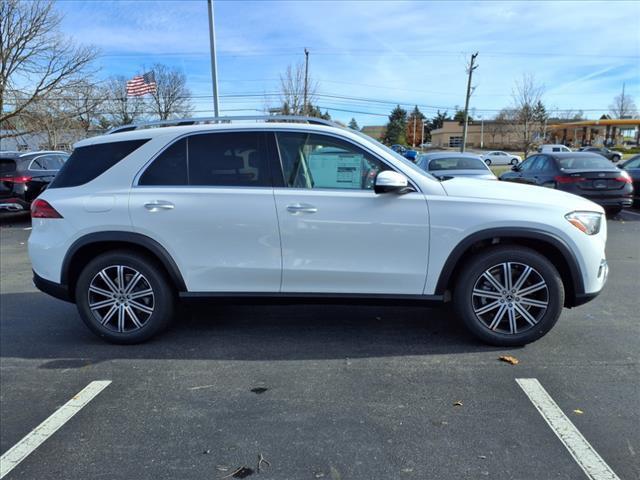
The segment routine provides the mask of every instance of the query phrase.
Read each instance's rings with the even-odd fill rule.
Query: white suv
[[[250,299],[276,297],[282,301],[417,302],[426,305],[451,301],[469,330],[485,342],[498,345],[521,345],[538,339],[552,328],[564,307],[580,305],[595,297],[605,284],[608,268],[605,259],[606,226],[602,208],[586,199],[559,191],[510,183],[460,178],[437,179],[381,144],[360,133],[317,119],[283,117],[249,121],[245,118],[206,123],[192,119],[174,127],[160,121],[81,141],[52,184],[32,205],[33,229],[28,242],[35,283],[43,292],[76,303],[81,317],[91,330],[108,341],[131,344],[148,339],[169,324],[178,301],[198,297]]]

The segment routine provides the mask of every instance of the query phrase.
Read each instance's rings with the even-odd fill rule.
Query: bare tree
[[[186,75],[178,69],[161,64],[154,64],[151,68],[154,74],[157,87],[156,92],[152,94],[152,102],[153,108],[160,120],[166,120],[175,117],[184,117],[189,115],[193,109],[190,98],[191,94],[190,90],[186,87]]]
[[[316,109],[310,106],[316,102],[316,95],[318,87],[318,83],[308,78],[307,95],[307,106],[304,105],[305,75],[305,68],[303,63],[299,63],[295,66],[289,65],[284,75],[280,75],[280,89],[281,113],[287,115],[304,115],[314,113]]]
[[[124,76],[112,76],[107,81],[104,88],[104,95],[105,99],[101,109],[104,113],[105,121],[111,126],[118,126],[130,124],[140,118],[144,112],[144,103],[141,97],[128,97],[126,88],[127,80]]]
[[[534,145],[534,135],[539,129],[536,112],[536,105],[542,105],[542,101],[543,87],[536,83],[535,77],[530,74],[524,74],[522,78],[516,82],[512,95],[514,113],[512,123],[520,145],[526,157],[532,149]]]
[[[78,85],[86,79],[98,51],[91,47],[78,46],[60,35],[59,30],[61,18],[54,10],[52,1],[35,0],[27,2],[16,0],[1,0],[0,5],[0,124],[5,125],[8,120],[14,120],[37,102],[44,99],[61,96],[65,91]]]
[[[621,94],[615,97],[613,102],[609,107],[611,115],[615,118],[619,119],[628,118],[636,118],[638,115],[638,111],[633,98],[625,93],[625,88],[624,83]]]
[[[506,109],[502,109],[496,116],[493,121],[487,123],[486,126],[487,133],[491,136],[493,148],[497,148],[496,137],[500,137],[502,141],[501,146],[508,143],[508,136],[512,130],[512,119],[513,113]]]
[[[85,134],[93,128],[98,126],[100,118],[100,111],[106,100],[106,93],[105,89],[90,81],[84,81],[68,89],[64,96],[63,113],[70,117]]]

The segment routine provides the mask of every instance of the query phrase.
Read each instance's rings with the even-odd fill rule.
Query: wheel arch
[[[61,276],[61,284],[67,286],[70,298],[74,301],[75,283],[83,266],[96,255],[112,250],[121,249],[129,249],[147,256],[156,261],[164,270],[176,288],[178,292],[186,292],[186,285],[177,265],[171,256],[163,246],[156,241],[145,235],[133,232],[115,231],[106,231],[88,234],[76,240],[68,250],[62,263]]]
[[[546,231],[523,227],[515,228],[497,228],[479,231],[467,236],[454,247],[446,261],[438,279],[435,292],[436,295],[446,295],[447,291],[452,289],[465,262],[465,259],[487,247],[499,244],[513,244],[527,247],[543,255],[553,263],[561,276],[566,293],[565,300],[565,306],[570,307],[584,303],[579,300],[585,295],[583,278],[577,258],[565,241],[559,237]]]

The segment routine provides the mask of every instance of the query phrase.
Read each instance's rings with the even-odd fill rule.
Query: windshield
[[[488,170],[485,164],[482,160],[468,157],[450,157],[446,158],[431,159],[428,164],[428,171],[449,170]]]
[[[603,157],[577,157],[565,157],[557,159],[560,169],[612,169],[612,163],[607,159]]]

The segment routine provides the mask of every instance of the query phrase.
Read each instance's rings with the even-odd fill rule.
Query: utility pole
[[[475,64],[475,60],[478,56],[478,52],[477,52],[473,54],[472,53],[469,65],[467,69],[468,75],[468,79],[466,95],[464,115],[463,137],[460,151],[463,152],[465,151],[467,137],[468,119],[468,114],[469,102],[471,94],[471,87],[472,77],[473,71],[479,66]]]
[[[308,99],[308,68],[309,56],[309,52],[305,46],[304,52],[305,56],[305,69],[304,86],[303,109],[302,115],[306,115],[308,111],[307,103]]]
[[[418,118],[417,115],[414,115],[413,122],[413,136],[412,147],[415,148],[416,144],[416,137],[417,131],[416,133],[417,127],[417,122]]]
[[[209,32],[210,46],[211,66],[212,86],[213,96],[214,116],[218,118],[219,114],[218,91],[217,84],[217,59],[215,47],[215,37],[214,20],[212,0],[207,0],[208,8]]]

